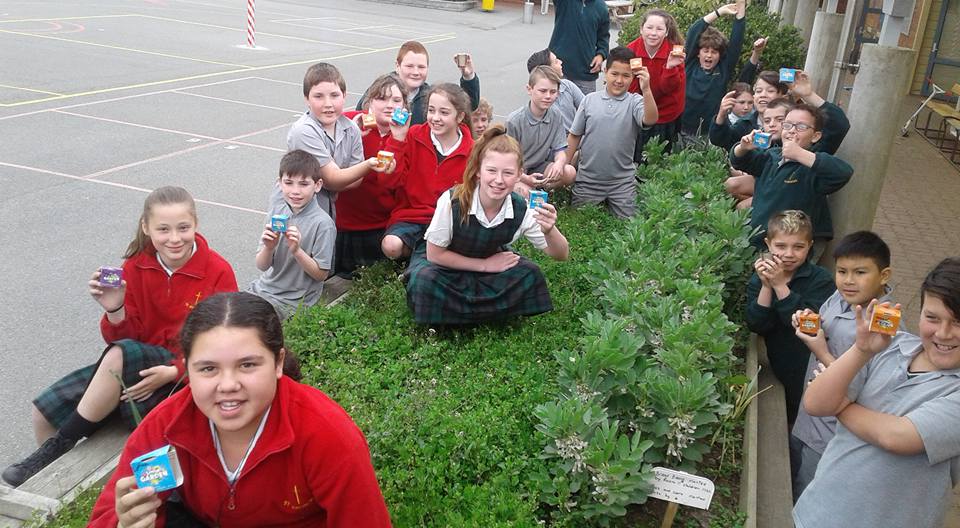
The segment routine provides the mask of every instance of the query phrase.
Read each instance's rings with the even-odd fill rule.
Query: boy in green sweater
[[[817,310],[834,291],[833,279],[827,270],[806,261],[812,243],[813,227],[809,216],[802,211],[786,210],[770,216],[765,241],[771,252],[762,254],[754,263],[755,272],[747,285],[746,321],[749,329],[763,338],[773,373],[784,386],[788,424],[791,428],[796,418],[803,391],[804,378],[810,350],[795,334],[791,319],[796,311],[806,309]]]
[[[782,124],[782,146],[761,150],[754,143],[755,130],[744,136],[732,150],[730,159],[733,167],[756,176],[751,219],[751,227],[761,227],[765,225],[772,212],[790,209],[802,210],[810,216],[813,224],[813,246],[811,260],[817,262],[827,243],[833,236],[832,220],[826,197],[842,188],[852,177],[853,167],[838,157],[822,152],[812,152],[812,145],[821,139],[824,117],[820,110],[808,104],[798,104],[788,112]],[[750,241],[760,249],[764,249],[763,236],[761,232]]]

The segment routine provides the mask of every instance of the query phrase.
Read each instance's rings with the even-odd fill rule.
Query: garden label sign
[[[710,505],[714,492],[714,483],[706,478],[684,472],[661,467],[654,467],[654,488],[649,496],[669,502],[667,512],[663,520],[662,527],[671,526],[679,504],[706,510]]]

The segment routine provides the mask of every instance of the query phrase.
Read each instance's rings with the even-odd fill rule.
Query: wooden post
[[[671,528],[673,524],[674,519],[678,511],[678,503],[673,502],[669,502],[661,524],[660,528]]]

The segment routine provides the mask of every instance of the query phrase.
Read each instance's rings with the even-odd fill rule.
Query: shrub
[[[648,164],[640,169],[640,213],[601,250],[590,264],[587,279],[599,293],[600,307],[582,318],[583,334],[576,348],[556,352],[558,394],[555,400],[536,407],[537,428],[545,447],[540,455],[547,463],[537,478],[542,501],[552,508],[549,513],[556,522],[579,526],[588,523],[605,525],[626,513],[629,506],[645,502],[650,491],[649,480],[653,463],[691,471],[695,470],[710,447],[711,437],[734,407],[734,385],[742,382],[733,351],[737,327],[723,311],[743,304],[731,292],[742,290],[750,252],[745,211],[735,211],[722,186],[726,159],[718,149],[688,150],[664,157],[662,144],[647,148]]]
[[[738,64],[742,65],[749,59],[753,42],[760,37],[768,37],[768,42],[761,58],[761,68],[766,69],[777,69],[781,67],[802,68],[806,57],[806,48],[798,29],[791,25],[780,27],[780,15],[767,13],[766,3],[753,3],[747,7],[747,25],[741,57]],[[649,3],[638,1],[635,9],[638,14],[625,22],[619,34],[618,43],[624,46],[639,37],[640,23],[640,14],[650,8],[659,8],[667,10],[676,18],[679,27],[685,36],[685,32],[693,23],[716,7],[716,3],[694,0],[681,0],[674,2],[663,0]],[[723,16],[715,25],[725,35],[730,36],[732,18]]]

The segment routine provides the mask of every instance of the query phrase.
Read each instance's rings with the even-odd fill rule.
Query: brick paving
[[[911,127],[908,137],[899,137],[895,140],[873,228],[891,247],[893,276],[891,282],[896,300],[904,305],[904,323],[908,331],[916,331],[920,310],[919,288],[925,275],[943,258],[949,256],[960,256],[960,232],[957,228],[957,203],[953,201],[960,196],[960,171],[944,158]],[[912,95],[906,99],[900,110],[902,124],[923,100]]]

